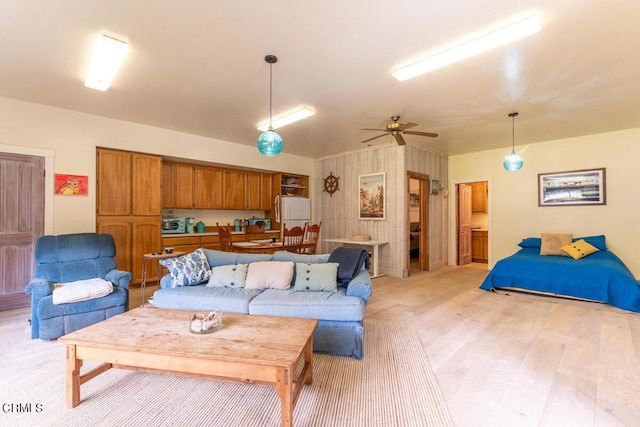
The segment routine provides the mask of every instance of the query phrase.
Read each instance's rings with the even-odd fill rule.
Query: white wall
[[[48,203],[52,203],[53,223],[46,231],[55,234],[95,231],[95,159],[97,146],[142,152],[266,170],[283,171],[313,176],[313,159],[285,154],[272,158],[264,158],[254,147],[117,120],[0,97],[0,146],[7,151],[17,152],[47,150],[53,151],[53,173],[89,175],[89,197],[54,196]],[[53,194],[53,182],[48,180],[46,192]]]
[[[449,157],[449,190],[453,197],[456,182],[472,181],[478,178],[491,177],[490,190],[490,267],[500,259],[515,253],[522,238],[538,236],[543,232],[568,232],[578,236],[605,234],[608,247],[622,259],[636,277],[640,277],[640,228],[638,224],[640,213],[640,170],[637,163],[640,158],[640,128],[626,130],[515,147],[517,152],[524,157],[524,167],[518,172],[506,172],[502,166],[503,157],[510,152],[510,148],[480,152]],[[538,173],[556,172],[606,167],[606,206],[580,206],[538,207],[537,191]],[[449,240],[449,264],[455,264],[455,211],[450,203]]]

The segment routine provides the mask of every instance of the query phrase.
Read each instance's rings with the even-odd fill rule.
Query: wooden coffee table
[[[66,396],[67,406],[74,407],[80,403],[80,385],[111,368],[121,368],[168,374],[174,374],[230,381],[274,386],[281,401],[281,426],[292,426],[293,410],[303,384],[312,384],[312,365],[313,345],[312,336],[318,320],[223,313],[223,328],[210,334],[197,335],[189,332],[190,311],[161,309],[150,307],[144,307],[129,311],[59,338],[66,346]],[[103,364],[84,374],[79,373],[84,360],[99,361]],[[296,369],[303,364],[302,368],[296,378]]]

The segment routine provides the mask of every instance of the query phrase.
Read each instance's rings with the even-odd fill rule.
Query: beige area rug
[[[0,392],[3,408],[0,414],[0,425],[25,426],[278,426],[280,422],[280,402],[273,387],[242,384],[112,369],[82,385],[80,406],[70,409],[65,406],[64,360],[54,360],[29,371],[0,379]],[[451,426],[452,422],[415,329],[409,323],[365,320],[364,358],[360,361],[350,358],[314,354],[314,384],[304,386],[294,411],[294,426]],[[83,369],[93,367],[96,363],[85,362]]]

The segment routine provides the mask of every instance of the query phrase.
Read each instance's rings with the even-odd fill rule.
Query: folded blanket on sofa
[[[52,301],[55,305],[60,304],[78,302],[101,297],[109,294],[113,292],[113,284],[101,278],[93,278],[91,279],[81,280],[73,282],[55,284],[52,296]]]
[[[365,250],[360,248],[338,247],[330,254],[328,262],[338,263],[339,264],[337,273],[338,279],[343,285],[349,282],[361,271],[363,266],[367,271],[370,267],[370,260],[369,253]]]

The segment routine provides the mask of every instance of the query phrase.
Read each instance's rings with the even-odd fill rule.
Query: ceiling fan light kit
[[[511,112],[508,116],[512,118],[512,153],[505,157],[503,163],[503,167],[508,171],[516,171],[521,169],[523,165],[524,161],[522,157],[515,153],[515,117],[518,116],[518,112]]]
[[[386,132],[377,136],[361,141],[363,143],[367,143],[378,138],[391,134],[399,145],[405,145],[406,142],[402,134],[406,134],[429,137],[436,137],[439,135],[435,133],[416,131],[409,131],[405,130],[408,129],[419,125],[418,124],[409,122],[410,123],[399,123],[400,116],[396,115],[391,117],[392,122],[388,124],[385,129],[377,129],[365,128],[360,130],[370,130]]]
[[[510,22],[494,30],[488,31],[431,55],[396,70],[392,72],[393,77],[400,81],[404,81],[471,57],[519,39],[535,33],[539,31],[541,27],[540,20],[537,15],[532,15],[525,18]]]
[[[277,57],[273,55],[266,55],[265,60],[269,65],[270,70],[269,89],[269,128],[259,136],[257,142],[257,146],[260,153],[266,156],[276,156],[281,153],[283,145],[283,141],[279,134],[273,131],[271,120],[272,114],[272,65],[277,62]]]

